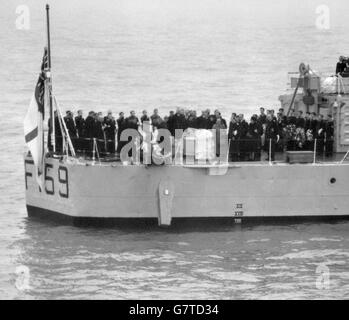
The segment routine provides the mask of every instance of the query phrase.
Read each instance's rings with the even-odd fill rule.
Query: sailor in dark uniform
[[[126,120],[124,117],[124,113],[122,112],[119,113],[119,117],[117,120],[117,148],[116,152],[119,153],[121,152],[122,146],[126,143],[120,141],[120,137],[122,132],[126,127]]]
[[[285,132],[287,124],[287,117],[283,115],[283,109],[279,109],[280,111],[277,115],[277,123],[279,131],[280,136],[280,140],[278,144],[276,146],[276,151],[283,152],[284,150],[285,144],[286,146]]]
[[[271,109],[267,111],[267,114],[271,114],[273,119],[273,120],[277,121],[277,118],[275,114],[275,110],[273,109]]]
[[[177,108],[176,114],[174,116],[173,122],[174,130],[179,129],[180,129],[183,131],[187,129],[188,127],[187,121],[185,117],[184,110],[185,109]]]
[[[316,150],[318,154],[323,155],[324,150],[325,142],[326,123],[322,114],[319,114],[318,118],[317,129],[316,127],[317,135],[317,146]]]
[[[101,156],[105,154],[106,150],[106,144],[104,128],[104,120],[100,111],[96,116],[93,129],[93,138],[97,139],[96,140],[97,145],[99,154]]]
[[[237,129],[238,129],[236,113],[233,113],[229,125],[228,135],[229,145],[229,157],[230,161],[238,161],[239,147],[239,142],[237,138]]]
[[[85,121],[83,117],[83,112],[82,110],[78,110],[77,114],[78,114],[75,118],[75,123],[78,137],[76,145],[77,147],[77,151],[82,151],[86,149],[86,145],[84,140],[85,130]]]
[[[258,122],[262,125],[264,125],[266,122],[267,117],[265,113],[265,108],[261,107],[260,108],[260,114],[258,118]]]
[[[296,127],[299,128],[303,128],[304,130],[305,126],[305,119],[303,117],[303,112],[300,110],[299,109],[296,121]]]
[[[71,111],[67,111],[65,116],[64,119],[69,135],[71,139],[73,139],[77,137],[77,132],[73,117],[73,115]]]
[[[275,150],[276,144],[279,140],[280,137],[277,123],[273,118],[271,114],[268,114],[267,119],[265,132],[266,142],[264,148],[264,150],[268,153],[268,157],[266,160],[270,161],[268,160],[274,161],[275,159]],[[269,155],[270,153],[271,158],[270,160]]]
[[[208,117],[208,129],[212,129],[214,125],[216,122],[217,118],[215,114],[210,114],[210,109],[208,109],[206,110]]]
[[[286,123],[287,121],[287,117],[284,113],[284,108],[280,108],[279,111],[280,114],[282,118]]]
[[[203,110],[201,116],[198,117],[196,123],[197,121],[197,129],[208,129],[209,127],[209,123],[207,114],[206,110]]]
[[[197,119],[196,111],[190,111],[190,113],[187,120],[188,127],[191,128],[197,129],[198,128]]]
[[[130,114],[131,115],[127,118],[126,119],[125,124],[127,129],[133,129],[138,130],[139,123],[139,119],[136,117],[135,112],[136,111],[131,111]]]
[[[104,119],[104,130],[106,139],[107,151],[110,154],[114,154],[115,152],[115,142],[116,126],[116,122],[113,116],[111,111],[109,111],[107,116]]]
[[[138,128],[140,124],[139,120],[136,116],[135,113],[136,112],[132,110],[130,113],[130,115],[125,121],[125,129],[133,129],[138,131]],[[128,141],[124,141],[123,144],[124,145],[128,143],[132,140],[132,139],[131,135],[128,139]],[[133,157],[132,153],[132,149],[130,149],[128,153],[129,158],[130,157]]]
[[[62,125],[59,117],[57,113],[57,111],[55,111],[54,123],[55,127],[55,134],[56,148],[56,152],[59,153],[63,152],[63,135],[62,130],[64,130],[62,127]]]
[[[164,116],[164,120],[162,120],[158,123],[157,128],[158,129],[168,129],[167,122],[168,121],[165,121],[166,116],[165,118]],[[162,136],[162,139],[159,141],[162,142],[164,140]]]
[[[66,114],[65,118],[64,116],[64,121],[66,125],[66,127],[68,131],[69,136],[74,147],[75,148],[77,148],[77,144],[76,146],[77,140],[77,132],[74,120],[73,115],[71,111],[67,111]]]
[[[287,125],[287,117],[283,116],[283,114],[282,113],[278,113],[277,116],[277,122],[279,129],[279,131],[282,131]]]
[[[317,130],[318,124],[317,116],[315,112],[313,112],[312,114],[311,112],[310,128],[312,132],[314,140],[315,139],[317,139],[318,134]]]
[[[140,119],[142,126],[144,122],[150,122],[150,118],[148,117],[147,112],[148,111],[144,110],[142,112],[142,117]]]
[[[295,125],[296,127],[297,123],[297,119],[296,114],[294,109],[291,110],[291,114],[288,118],[288,125]]]
[[[346,65],[345,59],[342,55],[341,57],[340,55],[339,60],[336,66],[336,75],[340,75],[344,72],[345,72],[347,68],[347,63]]]
[[[170,111],[169,116],[167,121],[167,125],[169,132],[170,130],[171,136],[174,136],[174,123],[173,125],[174,117],[174,113],[175,115],[174,111]]]
[[[239,143],[239,147],[238,154],[239,161],[243,161],[246,160],[246,156],[248,155],[247,142],[248,124],[245,120],[243,114],[239,114],[238,118],[237,119],[237,139]]]
[[[83,112],[82,110],[78,110],[77,115],[75,118],[75,123],[77,131],[79,137],[84,137],[85,121],[83,117]]]
[[[333,156],[333,152],[334,134],[334,123],[331,115],[328,115],[325,127],[325,153],[326,157],[330,157]]]
[[[154,109],[153,113],[150,118],[151,118],[151,122],[153,126],[157,126],[162,122],[162,118],[160,116],[158,112],[158,109]]]
[[[223,125],[227,128],[227,124],[226,120],[222,117],[221,113],[217,108],[214,113],[216,118],[216,119],[220,118]]]
[[[306,133],[310,128],[311,130],[311,125],[310,112],[306,112],[305,117],[305,126],[304,128]]]
[[[85,137],[88,138],[93,138],[93,130],[95,119],[94,111],[90,111],[86,119],[85,120]]]
[[[86,150],[88,151],[89,156],[92,156],[93,144],[94,128],[96,120],[94,111],[90,111],[86,119],[85,120],[85,134],[84,134]]]
[[[257,116],[252,116],[251,119],[248,129],[248,133],[247,134],[248,140],[247,142],[248,146],[249,160],[253,161],[257,161],[260,160],[261,137],[263,133],[262,126],[259,125]]]

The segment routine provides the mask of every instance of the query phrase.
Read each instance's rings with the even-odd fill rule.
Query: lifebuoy
[[[304,63],[301,63],[299,67],[299,71],[301,75],[301,76],[305,76],[308,72],[309,71],[307,67]]]

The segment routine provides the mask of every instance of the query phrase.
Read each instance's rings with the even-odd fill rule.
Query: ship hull
[[[308,219],[349,219],[349,165],[333,163],[315,164],[289,164],[285,163],[272,165],[265,163],[234,164],[227,167],[203,166],[138,166],[134,165],[124,166],[119,163],[103,164],[73,160],[46,159],[44,191],[40,189],[34,177],[34,167],[31,157],[25,157],[26,201],[29,216],[43,217],[54,220],[93,224],[123,223],[133,221],[145,224],[173,225],[190,220],[200,222],[204,220],[226,224],[257,221],[296,221]]]

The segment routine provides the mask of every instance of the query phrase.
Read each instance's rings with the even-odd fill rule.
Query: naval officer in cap
[[[105,135],[107,142],[106,141],[107,148],[107,152],[111,154],[114,154],[115,152],[115,142],[116,126],[116,122],[112,114],[112,111],[109,110],[107,115],[108,116],[104,117],[104,129]]]
[[[275,148],[280,138],[279,130],[278,127],[277,123],[273,118],[272,114],[268,114],[267,117],[266,127],[265,132],[266,142],[264,148],[265,151],[268,152],[268,156],[267,161],[274,161],[275,159]]]

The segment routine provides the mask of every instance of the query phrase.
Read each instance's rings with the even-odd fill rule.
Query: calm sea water
[[[24,149],[22,122],[32,94],[41,60],[44,43],[44,1],[8,0],[0,3],[0,104],[2,113],[0,120],[0,298],[36,299],[87,298],[219,298],[226,299],[311,298],[349,298],[349,223],[321,224],[316,223],[276,226],[253,226],[240,228],[181,232],[104,229],[83,229],[37,222],[26,219],[22,153]],[[53,71],[54,89],[63,109],[105,110],[122,111],[159,108],[163,115],[176,106],[193,106],[200,110],[205,107],[220,108],[226,117],[232,111],[243,112],[248,116],[255,112],[258,106],[279,107],[278,96],[285,91],[288,71],[297,71],[299,63],[304,61],[323,74],[332,74],[339,54],[348,54],[349,6],[347,1],[272,1],[203,1],[185,0],[69,1],[51,1]],[[330,30],[319,30],[315,25],[317,5],[327,4],[330,10]],[[30,14],[30,30],[16,30],[16,7],[27,4]],[[27,290],[18,290],[18,272],[30,273]],[[330,280],[321,287],[321,275]]]

